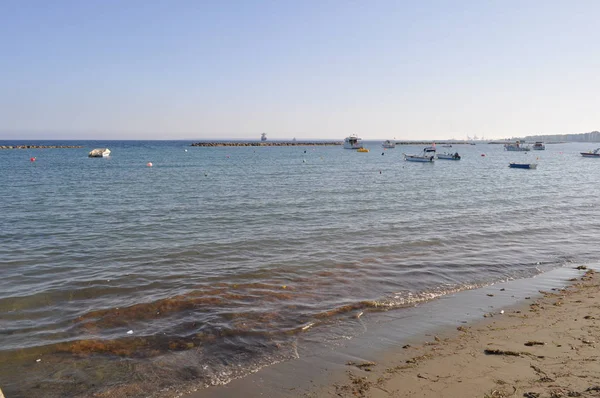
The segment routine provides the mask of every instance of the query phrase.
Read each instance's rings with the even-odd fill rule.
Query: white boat
[[[423,154],[424,155],[412,155],[402,154],[404,155],[404,159],[405,161],[418,162],[434,162],[436,156]]]
[[[261,141],[266,141],[267,139],[266,133],[262,133],[261,136]]]
[[[535,150],[545,150],[545,144],[544,146],[543,142],[537,142],[533,145],[532,149]]]
[[[423,153],[420,155],[411,155],[403,154],[404,156],[404,160],[406,161],[419,162],[434,162],[435,158],[435,146],[432,146],[424,148]]]
[[[529,151],[531,150],[530,146],[524,145],[521,144],[520,141],[516,141],[513,145],[513,143],[508,143],[504,145],[504,149],[508,151]]]
[[[390,140],[386,140],[386,141],[382,143],[382,147],[385,148],[395,148],[396,146],[396,145],[395,141]]]
[[[88,155],[90,157],[106,157],[110,156],[111,151],[107,148],[98,148],[96,149],[91,150]]]
[[[356,134],[353,134],[345,138],[343,146],[344,149],[358,149],[363,148],[362,141]]]
[[[460,160],[461,158],[461,156],[457,152],[453,154],[451,153],[441,153],[437,154],[437,159],[452,160]]]

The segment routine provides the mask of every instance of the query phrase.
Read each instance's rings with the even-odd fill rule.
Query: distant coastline
[[[220,142],[214,141],[208,142],[198,142],[190,144],[190,146],[205,147],[220,147],[243,146],[241,147],[250,146],[331,146],[342,145],[342,142],[321,142],[279,141],[268,142],[260,141],[236,142]]]
[[[83,146],[73,145],[11,145],[7,146],[0,146],[0,149],[55,149],[76,148],[83,148]]]

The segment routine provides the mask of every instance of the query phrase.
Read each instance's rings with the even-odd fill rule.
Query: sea
[[[1,141],[0,145],[78,145],[82,148],[0,150],[0,275],[0,387],[7,397],[85,397],[90,396],[169,397],[200,388],[225,384],[276,363],[294,360],[303,344],[327,346],[340,339],[350,340],[360,335],[371,314],[419,311],[420,305],[451,294],[513,280],[525,280],[553,270],[594,262],[600,255],[600,203],[597,198],[600,159],[581,158],[579,152],[595,149],[594,144],[574,143],[546,144],[546,151],[506,152],[500,144],[437,146],[438,152],[459,152],[461,161],[404,162],[402,154],[420,153],[425,145],[403,145],[383,150],[380,141],[365,142],[368,154],[345,149],[338,145],[192,147],[190,141]],[[113,151],[109,158],[88,158],[88,151],[103,146]],[[508,168],[509,162],[538,163],[534,170]]]

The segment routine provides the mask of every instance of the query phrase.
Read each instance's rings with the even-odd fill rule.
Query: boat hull
[[[537,166],[538,165],[533,163],[529,164],[511,163],[509,165],[510,168],[529,169],[535,169]]]
[[[437,154],[437,159],[444,160],[460,160],[461,158],[460,156],[448,155]]]
[[[590,153],[582,153],[580,154],[584,157],[595,158],[600,158],[600,154]]]
[[[408,155],[404,155],[404,159],[405,161],[416,162],[421,162],[430,163],[434,162],[435,158],[434,156],[426,156]]]

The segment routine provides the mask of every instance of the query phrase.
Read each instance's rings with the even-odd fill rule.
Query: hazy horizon
[[[465,139],[476,135],[490,140],[540,134],[565,134],[584,133],[600,129],[600,54],[597,50],[600,37],[596,25],[600,2],[528,1],[453,1],[350,3],[334,0],[326,1],[252,3],[238,1],[211,3],[183,0],[176,2],[130,0],[126,2],[64,0],[59,2],[6,0],[0,4],[0,48],[4,56],[0,68],[0,139],[113,139],[154,140],[258,139],[264,131],[271,140],[342,139],[354,132],[366,140],[382,139],[417,140]]]

